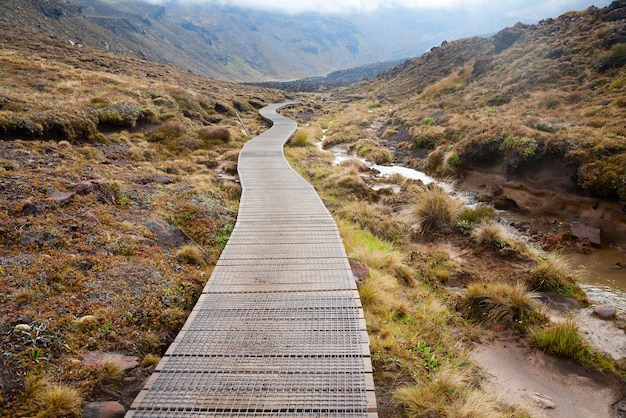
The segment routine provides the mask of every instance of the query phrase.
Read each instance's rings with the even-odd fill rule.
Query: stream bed
[[[570,252],[564,255],[580,278],[578,283],[594,305],[607,304],[614,306],[621,315],[626,315],[626,253],[614,247],[595,249],[589,254]],[[421,180],[425,184],[436,183],[450,194],[461,199],[469,208],[478,204],[473,194],[459,189],[448,183],[440,181],[418,170],[396,165],[378,165],[347,153],[346,149],[341,146],[335,146],[326,151],[332,152],[334,157],[333,164],[337,165],[346,160],[357,159],[368,165],[372,169],[378,171],[378,178],[385,178],[397,173],[409,179]],[[512,213],[504,211],[497,212],[506,225],[512,221],[531,220],[526,216],[520,213]],[[317,145],[322,150],[322,140]],[[511,227],[512,232],[517,231]]]

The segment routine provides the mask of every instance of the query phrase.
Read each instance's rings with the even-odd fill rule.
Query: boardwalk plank
[[[240,154],[239,169],[242,186],[242,196],[238,218],[230,239],[192,313],[128,412],[127,417],[289,416],[308,417],[333,416],[374,418],[377,414],[368,339],[363,312],[345,250],[333,219],[311,186],[293,171],[283,156],[282,147],[295,128],[295,123],[274,113],[279,104],[261,110],[262,114],[275,122],[273,128],[246,144]]]

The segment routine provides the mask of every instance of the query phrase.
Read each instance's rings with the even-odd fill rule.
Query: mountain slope
[[[339,97],[385,104],[393,108],[380,132],[398,133],[383,136],[391,146],[396,146],[400,157],[432,173],[457,176],[491,200],[540,216],[565,216],[604,229],[612,239],[621,240],[626,232],[626,33],[626,1],[616,1],[604,9],[592,7],[584,11],[567,13],[555,19],[546,19],[535,25],[520,24],[502,31],[490,38],[474,38],[445,43],[420,57],[385,72],[375,79],[345,89]]]

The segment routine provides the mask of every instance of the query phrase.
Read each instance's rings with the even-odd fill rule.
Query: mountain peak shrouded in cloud
[[[330,14],[366,14],[387,9],[438,11],[444,13],[451,10],[472,12],[481,11],[486,11],[511,18],[516,17],[521,21],[534,22],[547,17],[556,16],[567,11],[584,9],[594,4],[599,7],[610,4],[611,0],[601,0],[594,3],[589,0],[508,0],[504,2],[500,0],[358,0],[266,0],[262,1],[256,0],[136,0],[144,1],[154,4],[174,3],[214,5],[271,11],[289,14],[311,13]]]

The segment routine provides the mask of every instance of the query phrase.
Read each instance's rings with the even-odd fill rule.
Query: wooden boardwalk
[[[368,341],[363,314],[351,269],[336,224],[313,188],[290,168],[281,148],[296,128],[296,123],[277,114],[276,109],[288,104],[278,104],[261,109],[261,114],[275,123],[271,129],[247,143],[239,156],[239,172],[243,189],[238,218],[232,234],[200,298],[182,330],[133,404],[126,417],[288,416],[309,417],[337,416],[346,417],[377,417]]]

